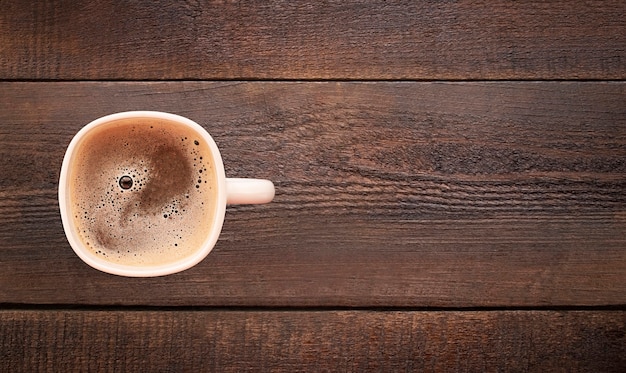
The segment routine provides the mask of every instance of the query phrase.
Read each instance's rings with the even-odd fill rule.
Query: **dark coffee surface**
[[[178,124],[152,119],[125,119],[92,131],[79,146],[70,173],[70,191],[73,217],[82,241],[97,254],[119,263],[152,265],[180,259],[191,254],[201,245],[208,233],[213,219],[214,201],[214,171],[208,146],[192,130]]]

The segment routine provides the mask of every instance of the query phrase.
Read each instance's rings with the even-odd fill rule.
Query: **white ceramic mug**
[[[226,178],[221,155],[215,142],[203,127],[189,119],[173,114],[151,111],[132,111],[108,115],[95,120],[83,127],[73,138],[66,151],[60,174],[58,194],[62,222],[69,243],[78,256],[85,262],[96,269],[109,273],[123,276],[140,277],[160,276],[175,273],[190,268],[205,258],[215,245],[221,231],[227,204],[256,204],[270,202],[274,196],[274,185],[270,180],[257,179]],[[88,135],[97,136],[100,132],[94,132],[125,120],[145,120],[143,119],[170,122],[186,127],[208,145],[214,171],[213,189],[215,204],[210,228],[199,244],[192,248],[187,256],[156,264],[127,264],[123,262],[112,261],[101,255],[97,255],[81,235],[75,217],[79,214],[71,199],[72,178],[79,177],[74,170],[77,150]]]

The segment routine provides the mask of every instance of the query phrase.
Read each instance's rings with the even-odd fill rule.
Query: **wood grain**
[[[235,311],[0,311],[0,345],[5,346],[0,355],[0,371],[22,372],[101,371],[214,371],[225,372],[256,371],[270,372],[329,371],[412,371],[435,372],[466,371],[581,372],[621,372],[626,363],[625,312],[556,312],[534,311],[470,312],[386,312],[352,311],[301,312]]]
[[[125,83],[6,83],[0,83],[0,224],[0,303],[275,306],[397,306],[436,307],[626,305],[626,114],[624,104],[626,83],[521,82],[431,83],[271,83],[209,82]],[[86,266],[75,256],[64,238],[56,199],[58,174],[66,145],[82,125],[104,114],[131,109],[157,109],[185,115],[207,127],[221,148],[228,176],[263,177],[276,181],[276,201],[266,206],[230,206],[218,246],[201,264],[180,274],[156,279],[129,279],[103,274]]]
[[[248,1],[244,3],[229,1],[164,1],[130,2],[108,0],[78,4],[65,1],[0,2],[0,79],[130,80],[193,79],[560,79],[626,79],[626,3],[622,0],[525,2],[466,0],[460,1]]]

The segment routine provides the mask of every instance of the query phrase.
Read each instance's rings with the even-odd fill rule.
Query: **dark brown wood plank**
[[[626,83],[519,82],[465,83],[211,83],[205,82],[147,83],[4,83],[0,87],[0,303],[279,306],[406,306],[429,307],[608,305],[626,305]],[[79,127],[101,115],[131,109],[157,109],[186,115],[204,125],[216,137],[230,176],[261,176],[276,181],[276,202],[264,206],[230,207],[219,244],[203,263],[178,275],[154,279],[128,279],[99,273],[83,264],[67,245],[61,225],[56,198],[57,179],[65,147]]]
[[[468,0],[462,1],[335,1],[329,2],[275,1],[220,2],[164,1],[127,2],[110,0],[78,4],[67,1],[0,2],[0,79],[60,79],[83,80],[118,79],[368,79],[626,79],[626,2],[621,0],[525,2]]]
[[[481,312],[396,312],[334,311],[321,312],[207,311],[146,312],[142,311],[0,311],[0,362],[3,370],[14,372],[104,371],[209,371],[230,372],[251,371],[378,371],[382,372],[399,371],[443,372],[458,371],[592,372],[622,372],[626,363],[625,312],[555,312],[523,311]]]

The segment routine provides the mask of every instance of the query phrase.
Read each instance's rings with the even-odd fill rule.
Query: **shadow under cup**
[[[155,112],[130,112],[110,115],[92,122],[79,131],[68,147],[62,167],[59,189],[59,200],[64,228],[70,244],[79,257],[93,267],[109,273],[127,276],[158,276],[182,271],[201,261],[211,250],[218,238],[224,218],[226,202],[226,180],[220,154],[215,142],[203,128],[191,120],[171,114]]]

